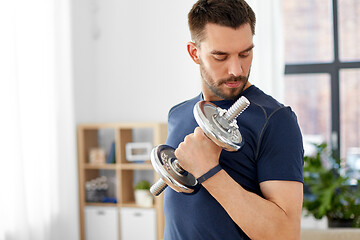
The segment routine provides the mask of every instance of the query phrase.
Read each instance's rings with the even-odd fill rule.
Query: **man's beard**
[[[199,63],[200,67],[200,72],[202,79],[202,80],[210,90],[210,91],[218,97],[225,100],[232,100],[238,98],[239,94],[243,92],[246,85],[250,74],[250,70],[248,76],[244,76],[232,77],[226,79],[222,79],[217,82],[212,78],[205,68],[203,63],[200,59]],[[231,92],[230,93],[226,93],[219,87],[222,85],[227,83],[228,82],[241,82],[244,84],[237,88],[228,89],[226,90]]]

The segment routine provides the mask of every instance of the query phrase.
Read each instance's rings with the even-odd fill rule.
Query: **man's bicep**
[[[301,182],[293,181],[275,181],[265,181],[260,183],[260,188],[265,198],[270,201],[274,203],[284,211],[286,215],[295,220],[300,220],[303,200],[303,185]]]

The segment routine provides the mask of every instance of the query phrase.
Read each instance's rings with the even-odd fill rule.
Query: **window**
[[[317,136],[330,145],[337,156],[345,159],[354,152],[360,152],[360,33],[359,29],[360,23],[360,0],[282,0],[284,24],[285,46],[285,103],[293,108],[298,117],[300,127],[303,135]]]

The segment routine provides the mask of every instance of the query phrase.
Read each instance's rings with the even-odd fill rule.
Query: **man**
[[[194,194],[178,193],[167,187],[164,198],[165,226],[164,240],[179,239],[190,240],[205,239],[233,240],[238,239],[299,239],[303,192],[302,175],[303,158],[302,139],[295,115],[289,107],[285,107],[253,85],[248,80],[253,54],[253,37],[255,30],[255,14],[244,0],[198,0],[190,11],[188,16],[190,29],[193,42],[188,43],[187,48],[191,58],[200,68],[202,84],[202,94],[172,108],[169,113],[167,145],[177,148],[175,154],[183,168],[198,178],[210,171],[210,177],[202,183],[200,189]],[[250,102],[250,106],[238,117],[237,122],[245,142],[244,146],[237,152],[226,152],[209,140],[197,125],[192,112],[195,103],[201,100],[211,101],[222,109],[227,109],[241,96],[245,96]]]

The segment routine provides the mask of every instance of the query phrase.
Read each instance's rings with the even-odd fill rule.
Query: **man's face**
[[[253,54],[253,35],[249,24],[245,24],[236,29],[234,29],[214,24],[207,24],[205,30],[205,39],[196,47],[197,49],[198,62],[200,66],[200,71],[202,79],[202,84],[204,99],[210,101],[226,99],[234,99],[245,89],[251,85],[248,81]]]

